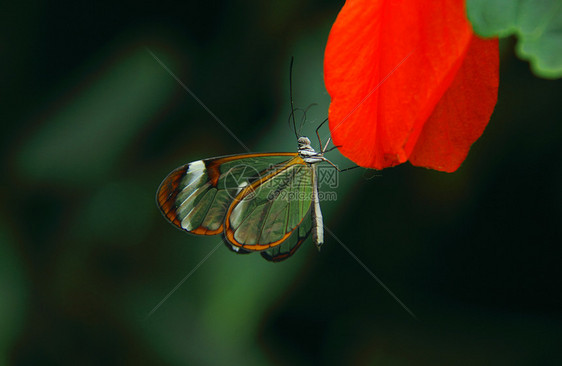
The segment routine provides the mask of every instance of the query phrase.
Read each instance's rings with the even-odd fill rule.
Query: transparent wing
[[[261,154],[243,154],[196,161],[180,167],[170,173],[161,184],[157,193],[157,204],[168,221],[180,229],[196,234],[205,235],[215,235],[223,232],[225,215],[235,197],[247,186],[253,182],[260,179],[270,171],[292,159],[298,154],[294,153],[263,153]]]
[[[271,262],[280,262],[292,256],[301,245],[310,236],[312,229],[312,208],[311,208],[296,231],[295,229],[290,237],[280,244],[269,249],[267,249],[261,252],[262,257]]]
[[[280,244],[260,252],[263,258],[272,262],[280,262],[287,259],[294,254],[301,245],[304,242],[308,239],[313,229],[312,218],[312,206],[296,230],[294,230],[290,237]],[[225,238],[225,246],[232,251],[238,254],[247,254],[252,253],[252,251],[246,250],[231,244]]]
[[[290,253],[292,249],[299,246],[310,230],[310,223],[303,227],[303,231],[296,230],[310,214],[313,177],[312,168],[297,156],[284,165],[272,170],[266,175],[243,189],[233,201],[227,212],[224,231],[225,239],[234,247],[248,251],[258,251],[267,250],[282,245],[279,249],[269,251],[266,255],[273,258]],[[293,240],[281,245],[295,233]]]

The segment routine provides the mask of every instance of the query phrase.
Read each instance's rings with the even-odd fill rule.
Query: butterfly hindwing
[[[278,245],[270,248],[261,252],[262,257],[271,262],[279,262],[291,257],[305,240],[310,236],[312,229],[312,216],[311,214],[312,206],[309,211],[302,221],[297,230],[294,230],[290,237]]]
[[[281,165],[298,155],[295,153],[263,153],[259,154],[245,154],[214,158],[196,161],[180,167],[173,171],[167,176],[158,189],[157,198],[158,205],[165,217],[178,228],[195,234],[206,235],[215,235],[223,232],[226,213],[235,197],[247,186],[259,179],[274,167]]]

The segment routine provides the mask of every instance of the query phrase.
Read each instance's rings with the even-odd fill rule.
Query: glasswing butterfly
[[[318,192],[318,176],[316,164],[323,161],[330,162],[323,156],[325,148],[319,152],[315,151],[307,137],[301,136],[298,140],[298,151],[294,153],[251,153],[213,158],[191,162],[172,171],[162,182],[157,193],[157,204],[168,221],[179,228],[193,234],[204,235],[222,234],[226,245],[236,253],[247,253],[258,251],[269,261],[277,262],[290,257],[312,233],[313,243],[319,248],[324,243],[323,225]]]
[[[192,234],[205,235],[221,234],[228,248],[240,254],[259,252],[267,261],[278,262],[290,257],[311,234],[314,243],[318,249],[324,242],[323,224],[318,192],[318,174],[316,164],[325,161],[340,171],[336,166],[323,156],[330,141],[323,148],[318,131],[327,119],[317,128],[316,132],[320,145],[320,152],[315,151],[307,137],[299,136],[296,130],[291,86],[291,115],[295,134],[298,140],[298,151],[294,153],[251,153],[205,159],[189,163],[174,170],[164,179],[157,191],[157,204],[166,219],[175,226]]]

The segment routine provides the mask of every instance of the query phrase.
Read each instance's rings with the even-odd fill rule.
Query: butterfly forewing
[[[246,154],[215,158],[197,161],[183,166],[171,172],[158,188],[157,203],[165,217],[173,224],[179,228],[192,233],[206,235],[214,235],[223,232],[225,216],[233,200],[244,188],[260,178],[276,167],[281,165],[295,157],[297,153],[265,153],[261,154]]]

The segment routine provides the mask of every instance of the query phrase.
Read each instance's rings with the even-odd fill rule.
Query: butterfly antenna
[[[312,103],[304,110],[303,111],[303,115],[299,128],[298,132],[300,136],[303,127],[304,127],[305,124],[307,119],[307,113],[312,107],[317,105],[317,103]]]
[[[306,110],[302,110],[303,113],[300,124],[299,125],[298,134],[300,137],[302,129],[306,121],[306,113],[308,109],[308,107]]]
[[[293,100],[292,83],[292,74],[294,58],[293,56],[291,57],[290,66],[289,84],[290,88],[290,97],[291,111],[290,118],[292,118],[294,133],[298,140],[299,135],[297,132],[295,119],[294,112],[295,112]]]

